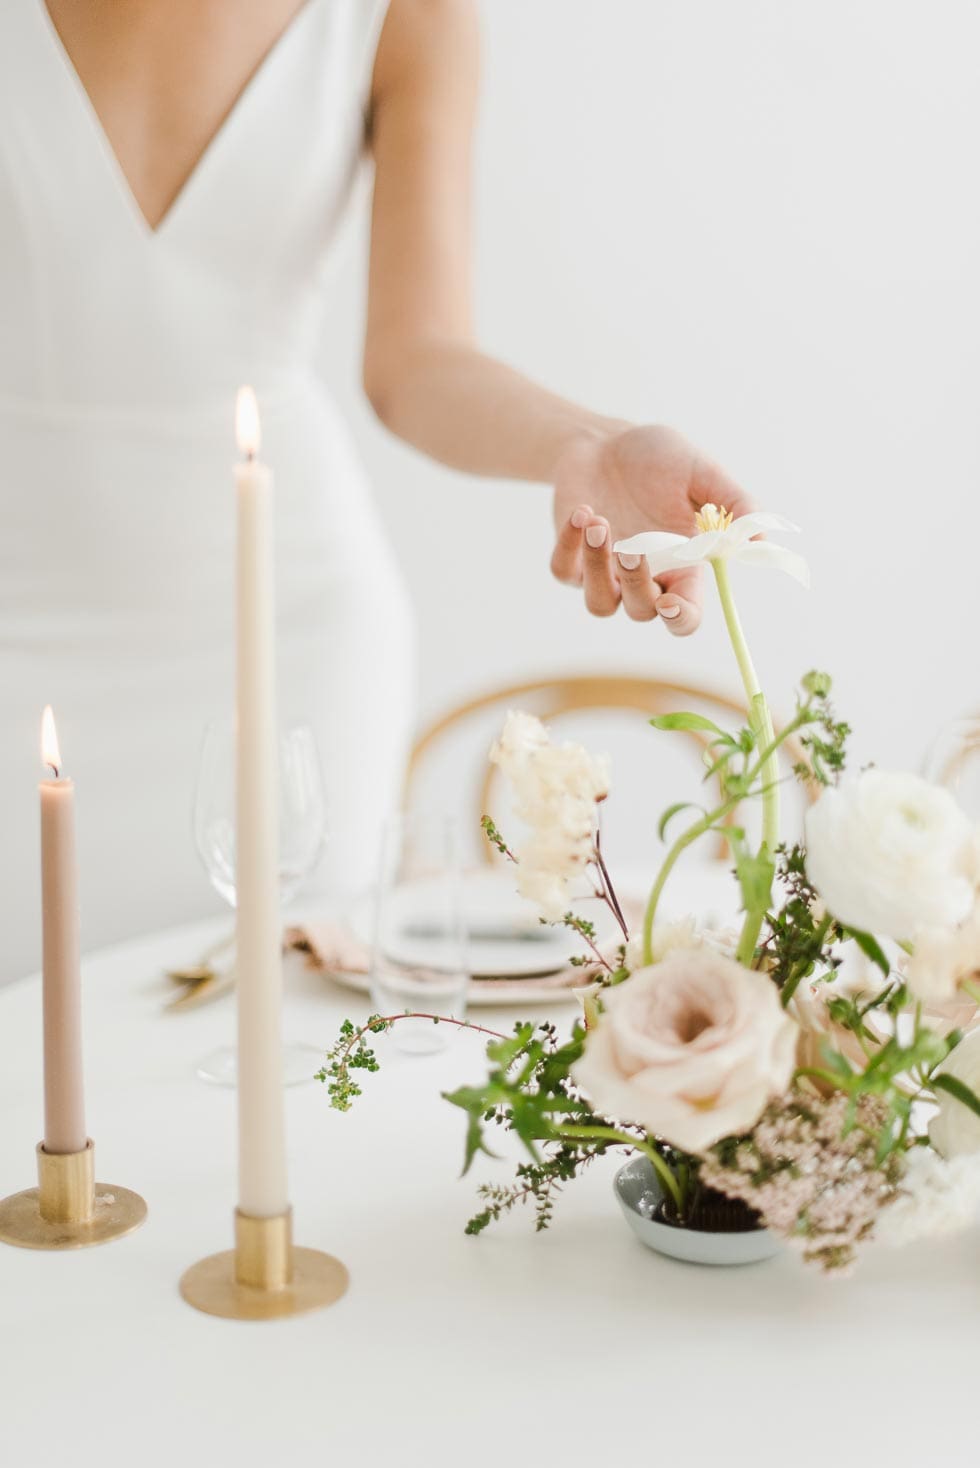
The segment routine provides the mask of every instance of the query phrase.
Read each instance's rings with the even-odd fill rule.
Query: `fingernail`
[[[599,525],[597,526],[590,526],[586,531],[585,536],[587,544],[594,549],[600,548],[605,544],[607,536],[607,527]]]
[[[591,517],[591,511],[587,508],[580,508],[575,511],[571,517],[571,525],[577,529],[582,529]]]
[[[681,611],[681,607],[674,605],[657,608],[660,616],[669,620],[673,620],[679,616]]]
[[[618,553],[618,560],[623,569],[630,571],[637,569],[641,562],[642,557],[638,554],[622,553]]]

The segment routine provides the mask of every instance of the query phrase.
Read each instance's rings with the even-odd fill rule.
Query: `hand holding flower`
[[[556,469],[554,510],[557,538],[551,564],[553,576],[567,584],[584,587],[586,606],[596,616],[610,616],[621,606],[632,619],[645,622],[659,616],[673,635],[687,636],[701,623],[702,591],[700,565],[677,563],[654,577],[641,555],[614,555],[614,542],[642,531],[670,532],[679,539],[694,535],[696,512],[705,504],[716,504],[741,517],[754,508],[751,498],[737,484],[675,431],[662,426],[621,428],[610,434],[578,440],[567,449]]]

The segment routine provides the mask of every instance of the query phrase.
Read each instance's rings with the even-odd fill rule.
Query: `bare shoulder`
[[[477,0],[390,0],[377,52],[373,82],[373,101],[380,102],[391,89],[401,89],[415,82],[427,87],[432,79],[452,75],[457,82],[476,79],[479,38]]]

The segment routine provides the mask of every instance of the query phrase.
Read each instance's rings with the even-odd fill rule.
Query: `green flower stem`
[[[672,870],[683,851],[737,807],[740,797],[733,797],[714,810],[709,812],[680,836],[669,850],[662,863],[648,900],[644,918],[643,941],[644,963],[649,966],[653,961],[652,942],[655,919],[661,895]]]
[[[663,1186],[667,1189],[679,1213],[682,1211],[683,1201],[681,1189],[677,1179],[664,1159],[651,1144],[615,1128],[600,1126],[578,1126],[572,1125],[559,1127],[556,1132],[557,1139],[606,1141],[631,1147],[645,1154],[653,1165]]]
[[[680,836],[668,852],[661,867],[647,903],[643,931],[645,964],[653,963],[652,936],[659,900],[667,880],[678,858],[687,847],[721,821],[741,803],[742,796],[734,796],[708,813]],[[799,728],[808,721],[805,708],[761,750],[759,760],[744,774],[744,788],[749,790],[764,769],[768,767],[779,748]]]
[[[754,957],[766,912],[766,906],[754,905],[746,910],[735,953],[735,961],[746,967],[752,967]]]
[[[721,558],[711,561],[727,628],[749,705],[749,720],[760,747],[768,749],[762,768],[762,796],[763,804],[761,857],[773,857],[779,841],[779,774],[772,717],[755,669],[734,600],[727,563]],[[751,965],[771,895],[771,889],[764,902],[748,905],[736,952],[737,960],[746,965]]]
[[[774,732],[771,715],[754,666],[733,596],[727,563],[723,558],[711,561],[727,629],[742,679],[749,706],[749,717],[761,747],[774,745]],[[779,839],[779,812],[778,767],[774,748],[770,748],[763,770],[763,843],[770,854],[775,852]]]

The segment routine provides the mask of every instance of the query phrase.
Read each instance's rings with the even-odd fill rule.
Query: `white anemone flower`
[[[698,533],[692,537],[665,532],[643,532],[616,543],[614,548],[618,553],[646,555],[651,575],[718,560],[738,561],[749,565],[774,567],[783,571],[806,586],[810,584],[809,570],[805,561],[799,554],[766,540],[754,540],[754,536],[766,531],[797,532],[800,528],[781,516],[765,512],[753,512],[734,519],[731,513],[712,504],[705,504],[695,517]]]

